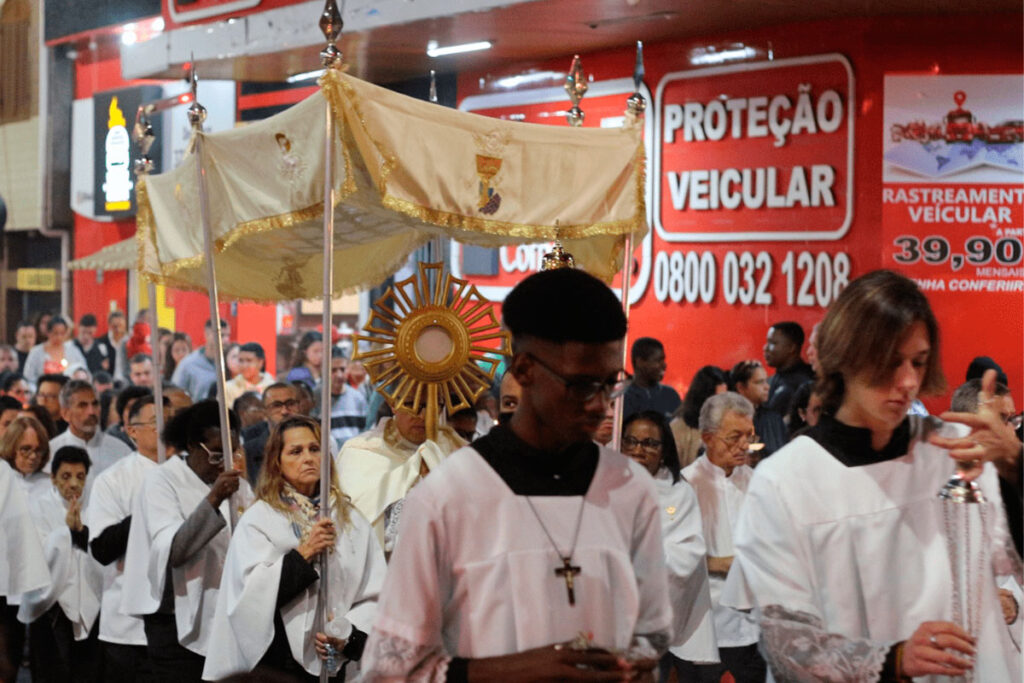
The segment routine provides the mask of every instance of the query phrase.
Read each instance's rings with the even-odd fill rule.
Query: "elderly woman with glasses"
[[[694,664],[717,663],[719,659],[712,619],[705,546],[700,508],[694,490],[680,474],[677,451],[672,432],[661,413],[654,411],[643,411],[629,416],[623,424],[622,452],[642,465],[654,478],[659,500],[662,536],[669,581],[670,600],[673,608],[675,637],[668,652],[661,661],[661,680],[668,680],[669,671],[675,669],[680,680],[691,680]]]
[[[218,402],[205,400],[177,413],[165,427],[163,438],[171,454],[163,465],[149,470],[133,502],[132,519],[125,558],[122,612],[143,617],[149,665],[155,681],[200,681],[225,556],[230,539],[229,520],[235,520],[252,501],[252,492],[243,475],[244,458],[238,444],[239,418],[231,411],[229,441],[222,440]],[[225,469],[225,459],[230,456],[235,469]]]
[[[20,481],[30,499],[43,492],[48,491],[50,477],[44,470],[50,458],[49,442],[46,430],[38,420],[30,415],[23,415],[14,419],[0,438],[0,458],[4,459],[20,477]]]
[[[321,491],[321,433],[318,421],[295,414],[282,420],[271,433],[256,490],[257,502],[242,516],[228,549],[204,676],[212,681],[252,670],[282,673],[297,681],[316,681],[324,665],[332,681],[356,676],[364,645],[376,613],[376,602],[386,569],[383,552],[370,525],[341,490],[332,468],[330,491],[325,496]],[[316,620],[322,576],[326,570],[326,627],[318,627]],[[325,503],[330,514],[319,516]]]

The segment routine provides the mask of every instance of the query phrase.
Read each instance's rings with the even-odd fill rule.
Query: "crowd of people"
[[[3,606],[0,680],[13,680],[25,663],[35,681],[318,680],[323,668],[333,680],[464,680],[893,681],[972,674],[977,682],[1021,680],[1021,419],[1001,368],[989,357],[973,361],[942,423],[928,416],[918,397],[943,394],[938,325],[923,294],[907,278],[881,270],[853,281],[809,334],[789,320],[768,327],[762,359],[731,359],[729,368],[706,365],[696,371],[683,397],[663,382],[671,347],[641,335],[630,346],[631,376],[621,367],[627,322],[611,290],[582,271],[561,269],[528,276],[504,301],[501,317],[514,342],[504,373],[474,407],[448,417],[429,440],[424,413],[410,401],[389,406],[363,368],[335,346],[324,369],[324,336],[313,330],[299,336],[290,367],[273,377],[259,342],[231,343],[228,324],[207,321],[200,346],[184,334],[153,328],[150,313],[140,310],[129,332],[124,314],[110,313],[103,337],[92,314],[74,325],[54,314],[19,324],[15,346],[0,346],[0,597]],[[984,493],[984,528],[970,561],[980,574],[968,620],[954,608],[955,580],[937,492],[955,471]],[[225,354],[230,433],[222,434],[216,382],[218,335]],[[320,491],[322,458],[333,463],[327,491]],[[612,406],[621,395],[623,420],[616,440]],[[330,405],[321,405],[321,381],[329,383]],[[320,416],[326,413],[331,433],[322,441]],[[153,343],[160,345],[162,366],[153,365]]]

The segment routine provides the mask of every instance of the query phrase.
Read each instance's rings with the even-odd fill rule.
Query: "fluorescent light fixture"
[[[428,55],[433,58],[469,52],[489,49],[493,46],[491,41],[481,41],[442,47],[438,45],[437,41],[432,40],[428,42],[426,51]]]
[[[494,85],[501,88],[512,89],[525,85],[539,82],[550,81],[564,80],[566,74],[553,71],[538,71],[536,72],[519,74],[501,78],[495,81]]]
[[[741,44],[735,44],[719,49],[714,46],[703,48],[696,48],[690,51],[689,60],[692,65],[714,65],[754,58],[761,54],[760,50]]]
[[[286,83],[292,83],[319,78],[324,72],[323,68],[317,70],[299,73],[292,75],[286,78]]]

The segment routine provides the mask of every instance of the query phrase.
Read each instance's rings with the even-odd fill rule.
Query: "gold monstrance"
[[[501,329],[490,301],[482,296],[475,286],[444,271],[441,263],[420,264],[418,274],[391,286],[374,304],[363,330],[366,334],[354,334],[355,353],[352,358],[363,362],[373,383],[395,410],[410,410],[416,414],[425,407],[427,439],[436,439],[439,407],[443,404],[448,415],[473,406],[481,394],[492,385],[499,365],[498,355],[511,355],[510,334]],[[359,351],[360,341],[371,350]]]

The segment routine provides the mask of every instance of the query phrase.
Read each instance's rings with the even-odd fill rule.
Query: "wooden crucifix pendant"
[[[581,568],[571,564],[571,557],[561,557],[563,566],[555,569],[554,571],[557,576],[564,578],[567,587],[568,601],[571,607],[575,605],[574,582],[574,575],[581,573]]]

